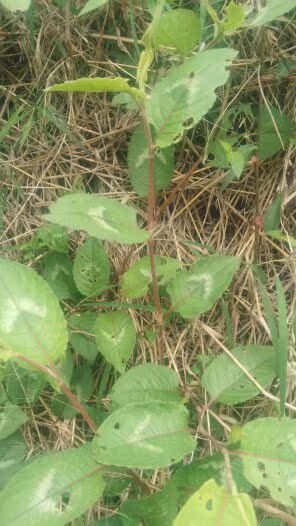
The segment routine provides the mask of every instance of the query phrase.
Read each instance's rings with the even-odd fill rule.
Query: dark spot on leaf
[[[172,458],[171,457],[171,462],[172,464],[176,462],[176,459]]]
[[[173,142],[177,142],[181,137],[182,135],[180,132],[178,135],[174,137]]]
[[[191,117],[189,118],[185,121],[184,121],[182,125],[183,125],[184,128],[188,128],[192,126],[193,126],[194,122],[194,119]]]
[[[242,389],[244,389],[245,385],[244,387],[244,384],[241,384],[240,387]]]
[[[257,466],[258,466],[259,471],[265,471],[265,464],[261,462],[258,462]]]
[[[118,430],[120,428],[120,424],[118,422],[114,425],[114,429]]]
[[[212,511],[213,507],[213,503],[212,499],[210,499],[207,501],[205,506],[208,511]]]
[[[267,477],[267,476],[266,472],[264,472],[262,476],[264,476],[262,477],[266,479]]]
[[[190,71],[189,78],[192,79],[195,77],[195,73],[193,70],[191,73]]]
[[[277,446],[277,448],[279,448],[283,446],[283,442],[280,442]]]
[[[279,487],[278,490],[280,492],[282,492],[282,488]]]

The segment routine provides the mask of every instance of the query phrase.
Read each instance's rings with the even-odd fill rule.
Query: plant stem
[[[272,515],[281,519],[290,526],[296,526],[296,518],[281,510],[280,510],[273,506],[269,504],[266,500],[262,499],[258,499],[254,501],[254,506],[259,509],[260,509],[269,515]]]
[[[15,357],[37,369],[44,373],[49,375],[56,380],[64,393],[69,399],[73,407],[78,411],[95,434],[97,428],[96,424],[89,415],[76,396],[71,390],[63,381],[60,376],[58,371],[53,364],[48,367],[26,357],[18,353],[14,353]]]

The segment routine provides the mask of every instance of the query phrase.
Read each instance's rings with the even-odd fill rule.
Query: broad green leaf
[[[129,268],[122,277],[121,284],[122,295],[130,299],[133,299],[144,296],[147,294],[149,286],[152,284],[152,278],[150,260],[149,256],[145,256]],[[158,281],[158,286],[166,286],[169,282],[175,278],[177,270],[179,270],[181,266],[180,262],[176,259],[165,256],[155,256],[155,264]]]
[[[124,373],[128,359],[129,359],[134,349],[136,342],[136,333],[132,318],[128,313],[120,312],[113,312],[109,313],[101,313],[97,318],[95,328],[96,339],[99,352],[104,356],[108,363],[112,364],[117,371],[121,373]]]
[[[200,20],[198,14],[191,10],[178,8],[180,9],[168,10],[163,14],[157,27],[157,31],[152,36],[152,44],[154,49],[162,51],[176,51],[182,54],[186,55],[198,44],[200,37]]]
[[[48,284],[32,270],[16,262],[13,262],[0,258],[0,273],[1,277],[0,300],[0,358],[5,359],[12,358],[12,352],[19,353],[26,357],[43,364],[57,361],[65,352],[67,341],[66,323],[61,309],[57,299]]]
[[[13,12],[20,11],[26,11],[30,8],[31,0],[0,0],[0,3],[7,9]]]
[[[233,174],[237,178],[235,179],[239,179],[244,169],[245,165],[245,159],[244,155],[240,152],[238,151],[233,151],[229,156],[229,162],[231,166]]]
[[[53,252],[45,255],[42,261],[44,267],[42,272],[42,276],[51,288],[59,300],[74,299],[77,297],[78,293],[73,277],[72,268],[72,262],[70,258],[67,254],[57,252]]]
[[[13,362],[7,362],[6,369],[6,390],[8,398],[13,404],[26,406],[35,402],[42,392],[46,383],[44,376],[37,371],[25,369]]]
[[[103,492],[105,484],[103,478],[102,468],[94,462],[91,447],[87,445],[76,449],[71,449],[53,454],[43,455],[18,471],[8,482],[0,496],[1,520],[3,524],[17,526],[63,526],[79,516],[96,502]]]
[[[95,296],[107,289],[110,273],[110,266],[107,254],[104,248],[96,238],[88,238],[77,250],[73,268],[73,274],[76,285],[81,294],[85,296]]]
[[[281,16],[287,13],[291,10],[296,7],[296,0],[266,0],[266,5],[262,7],[250,23],[251,27],[252,26],[258,27],[267,24],[276,18]]]
[[[148,196],[149,187],[148,162],[148,149],[143,128],[141,124],[133,134],[129,145],[128,154],[128,168],[134,190],[140,196]],[[170,184],[173,175],[174,159],[174,152],[172,147],[155,151],[154,176],[154,186],[155,192],[165,189]]]
[[[22,435],[20,431],[18,431],[8,436],[6,439],[0,440],[0,489],[1,491],[11,476],[21,467],[21,463],[25,456],[27,449],[28,449],[27,444]]]
[[[179,384],[178,377],[174,370],[162,365],[149,363],[136,366],[132,368],[118,379],[113,386],[110,396],[111,400],[117,404],[117,406],[124,407],[131,404],[137,404],[155,401],[162,402],[181,402],[181,396],[179,392]]]
[[[98,350],[95,338],[95,324],[97,316],[96,312],[86,311],[79,314],[75,313],[70,316],[68,320],[68,326],[70,330],[70,336],[69,334],[70,343],[76,353],[80,354],[82,356],[91,364],[93,364],[98,354]]]
[[[268,231],[268,236],[281,241],[284,241],[293,247],[296,247],[296,239],[290,236],[286,233],[284,233],[278,230]]]
[[[213,105],[216,99],[215,91],[218,86],[222,85],[227,81],[229,74],[226,68],[236,56],[237,52],[231,49],[220,49],[202,51],[196,55],[185,60],[183,64],[173,69],[161,80],[155,86],[147,103],[148,116],[151,123],[156,128],[156,144],[163,149],[182,139],[184,131],[191,128],[200,121]]]
[[[211,398],[230,405],[246,401],[260,393],[259,389],[254,384],[227,354],[224,353],[214,359],[205,371],[202,380],[203,387],[209,392]],[[264,388],[269,386],[277,374],[276,367],[276,355],[275,350],[271,347],[256,345],[250,345],[243,347],[238,347],[232,350],[233,355],[240,363],[259,383]]]
[[[149,469],[165,467],[180,461],[184,455],[191,453],[195,447],[195,441],[188,431],[188,413],[183,405],[175,403],[163,403],[155,402],[124,407],[112,413],[99,428],[93,442],[93,451],[99,463],[143,469]]]
[[[237,4],[232,0],[226,7],[225,10],[226,18],[222,21],[223,29],[226,34],[232,34],[238,29],[243,26],[246,17],[244,8],[242,4]]]
[[[6,401],[1,409],[0,416],[0,440],[5,439],[15,432],[22,425],[27,421],[27,417],[25,413],[17,406],[13,404],[9,401]]]
[[[132,110],[136,110],[138,109],[138,105],[135,99],[128,93],[120,93],[116,95],[115,95],[112,100],[112,106],[119,106],[121,105],[126,107],[126,109]]]
[[[289,142],[290,138],[295,130],[295,123],[284,113],[281,114],[277,108],[273,107],[268,108],[264,107],[262,111],[261,126],[258,144],[258,154],[261,161],[266,160],[282,150]]]
[[[50,86],[46,91],[78,92],[92,93],[115,92],[121,92],[128,93],[134,96],[142,97],[143,95],[141,91],[136,88],[130,86],[127,79],[119,77],[115,78],[104,78],[98,77],[96,78],[81,78],[76,80],[70,81],[66,81],[63,83]]]
[[[202,257],[193,265],[190,270],[182,270],[177,273],[174,280],[168,285],[168,291],[174,311],[179,313],[183,318],[192,318],[212,308],[215,303],[221,296],[228,287],[240,263],[240,258],[232,256],[215,256]]]
[[[218,485],[222,485],[227,483],[225,476],[225,461],[223,453],[219,452],[201,459],[197,459],[184,466],[179,468],[170,480],[168,484],[170,487],[174,487],[177,492],[177,497],[180,504],[185,504],[189,497],[205,483],[210,479],[214,479]],[[252,485],[248,483],[243,474],[242,460],[238,457],[230,454],[231,474],[238,491],[249,492],[252,490]]]
[[[84,230],[91,236],[104,240],[115,241],[128,244],[139,243],[145,242],[148,238],[149,234],[145,231],[138,228],[136,221],[136,210],[111,198],[101,197],[92,194],[76,193],[71,193],[60,198],[50,207],[49,214],[45,215],[44,219],[52,223],[55,223],[73,230]]]
[[[296,429],[295,420],[288,418],[260,418],[247,423],[243,428],[241,441],[238,454],[242,453],[242,458],[244,469],[244,474],[248,481],[257,488],[264,487],[268,489],[273,499],[286,506],[295,507],[296,489],[295,477],[296,459],[295,451],[296,449]]]
[[[137,499],[129,499],[117,510],[121,515],[137,521],[136,524],[145,524],[145,526],[172,526],[174,520],[178,511],[178,507],[175,493],[166,485],[163,489],[145,498]]]
[[[68,237],[66,232],[64,228],[58,225],[51,224],[47,224],[38,228],[38,229],[33,238],[32,243],[33,247],[37,250],[40,250],[46,248],[50,249],[52,251],[63,253],[67,253],[69,249],[68,244]]]
[[[251,499],[245,493],[239,493],[234,495],[227,489],[216,484],[215,480],[211,479],[204,484],[187,502],[180,512],[173,526],[198,526],[202,525],[211,526],[241,526],[256,526],[257,522]]]
[[[271,204],[268,208],[264,216],[264,229],[267,233],[278,229],[280,225],[281,214],[282,200],[282,194],[278,193],[275,198]]]
[[[78,15],[79,16],[81,16],[99,8],[104,6],[108,1],[109,0],[88,0],[84,6],[80,11]]]

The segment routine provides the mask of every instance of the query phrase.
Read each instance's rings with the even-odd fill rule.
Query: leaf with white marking
[[[92,236],[102,240],[116,241],[122,243],[129,244],[145,242],[149,236],[148,232],[138,228],[136,220],[136,210],[111,198],[101,197],[92,194],[76,193],[71,193],[60,198],[50,207],[49,214],[45,215],[44,219],[52,223],[58,224],[73,230],[83,230]]]
[[[98,315],[95,327],[96,339],[99,351],[109,363],[111,363],[118,372],[124,373],[128,359],[129,359],[134,349],[136,342],[136,333],[132,319],[128,313],[124,312],[111,312]]]
[[[221,296],[228,287],[240,263],[240,257],[228,256],[216,256],[201,257],[191,268],[191,270],[182,270],[177,273],[175,278],[168,287],[168,291],[174,311],[179,313],[183,318],[192,318],[209,310]]]
[[[102,469],[95,464],[90,444],[76,449],[71,449],[57,453],[42,455],[20,469],[9,481],[0,495],[1,521],[3,525],[20,526],[64,526],[80,515],[94,504],[102,494],[105,486]]]
[[[148,293],[149,286],[152,284],[152,280],[151,265],[149,256],[144,256],[127,270],[122,277],[121,282],[121,287],[122,293],[126,298],[133,299],[144,296]],[[177,272],[181,268],[181,263],[176,259],[165,256],[155,256],[155,264],[158,283],[159,287],[168,285],[175,277]]]
[[[21,264],[0,258],[0,273],[1,277],[0,298],[0,357],[5,360],[13,357],[12,352],[18,353],[33,360],[46,365],[57,360],[64,355],[67,344],[67,339],[66,323],[58,301],[50,287],[37,273]]]
[[[196,55],[185,60],[183,64],[169,71],[167,75],[156,84],[147,103],[147,107],[149,120],[156,130],[156,144],[161,148],[165,148],[181,140],[185,131],[195,126],[211,108],[216,100],[216,88],[222,85],[227,81],[229,74],[226,68],[236,56],[237,52],[229,48],[202,51]]]
[[[15,473],[20,469],[22,460],[24,459],[28,448],[27,444],[23,437],[21,432],[17,431],[5,439],[0,439],[0,489],[1,491],[9,479]]]
[[[176,403],[163,403],[155,402],[129,406],[118,410],[112,413],[99,428],[93,440],[93,451],[99,463],[143,469],[150,469],[166,467],[179,461],[187,454],[191,453],[195,447],[195,439],[189,434],[188,425],[188,413],[183,405]]]
[[[78,248],[74,262],[73,269],[74,280],[80,293],[86,296],[94,296],[99,294],[107,288],[110,274],[110,266],[108,257],[106,251],[96,238],[89,238]]]
[[[167,402],[181,402],[181,396],[179,390],[179,384],[178,377],[175,371],[165,366],[151,363],[147,363],[133,367],[118,379],[113,386],[110,396],[111,400],[117,404],[117,406],[125,407],[126,405],[144,403],[152,401]]]
[[[256,27],[263,26],[261,25],[267,24],[276,18],[281,16],[287,13],[291,10],[296,7],[296,0],[267,0],[265,6],[260,8],[258,12],[250,23],[251,26]]]
[[[134,132],[129,144],[128,155],[128,168],[134,190],[140,197],[148,196],[149,186],[149,166],[148,157],[149,159],[148,149],[142,124]],[[155,192],[165,189],[171,182],[173,174],[173,170],[174,152],[172,147],[164,149],[155,149],[154,176],[154,186]]]

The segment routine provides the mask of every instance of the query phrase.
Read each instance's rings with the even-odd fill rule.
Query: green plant
[[[128,164],[132,187],[139,196],[147,199],[147,229],[138,227],[136,209],[111,198],[78,192],[64,195],[55,202],[44,217],[53,227],[57,239],[39,230],[33,249],[50,248],[51,252],[43,257],[42,277],[24,265],[1,258],[0,323],[1,390],[0,439],[5,441],[9,462],[14,450],[13,436],[28,417],[18,405],[25,399],[29,405],[49,383],[53,390],[52,413],[60,417],[71,417],[79,413],[90,428],[89,443],[81,447],[38,457],[9,471],[4,463],[5,486],[0,496],[1,517],[3,524],[19,526],[34,525],[62,526],[79,517],[114,483],[114,496],[130,486],[133,497],[119,508],[121,524],[172,525],[203,524],[256,525],[255,508],[290,521],[295,507],[295,452],[296,430],[293,420],[285,416],[287,346],[285,296],[281,283],[277,282],[279,325],[269,314],[273,338],[272,346],[239,346],[213,359],[202,374],[202,384],[212,400],[228,405],[244,402],[268,388],[277,376],[280,381],[280,399],[270,394],[272,402],[280,402],[281,417],[259,418],[231,430],[227,445],[218,444],[219,454],[199,461],[194,433],[204,433],[202,419],[197,427],[185,404],[196,406],[193,389],[181,387],[176,373],[167,364],[162,335],[171,320],[183,324],[210,310],[228,289],[242,261],[239,257],[223,255],[202,256],[188,268],[183,268],[179,260],[155,254],[154,240],[157,215],[157,192],[167,189],[173,176],[174,145],[209,112],[216,100],[216,89],[227,82],[236,51],[227,47],[218,47],[219,39],[248,23],[243,7],[231,1],[221,21],[208,1],[203,1],[216,26],[213,42],[217,47],[197,52],[184,59],[199,44],[198,17],[194,11],[176,8],[163,13],[165,1],[158,0],[151,23],[142,38],[143,50],[139,61],[136,87],[131,87],[125,78],[90,78],[67,81],[47,88],[51,92],[124,93],[126,101],[138,110],[142,123],[133,133],[128,153]],[[100,306],[113,309],[97,314],[91,301],[113,286],[119,286],[127,301],[148,296],[155,321],[151,336],[154,346],[156,363],[137,365],[125,371],[135,347],[137,335],[131,312],[138,306],[130,301],[121,304],[101,302]],[[91,368],[99,353],[114,370],[115,380],[108,394],[111,401],[109,413],[102,415],[88,402],[93,390]],[[103,242],[147,245],[148,253],[123,273],[119,282],[110,282],[110,263]],[[157,52],[181,55],[180,62],[151,87],[146,84]],[[240,177],[246,162],[237,138],[231,138],[223,147],[227,163],[234,177]],[[276,135],[267,155],[274,155],[290,139],[293,125],[271,108],[269,113],[282,133],[282,141]],[[64,228],[86,232],[90,236],[78,247],[73,264],[67,253],[68,245]],[[150,469],[175,469],[175,475],[156,492],[149,482]],[[257,27],[262,20],[285,13],[272,1],[249,23]],[[88,308],[66,317],[59,300],[69,300]],[[278,202],[266,220],[268,232],[278,228]],[[171,29],[180,22],[191,29],[177,35]],[[67,342],[86,362],[75,364]],[[196,460],[181,467],[175,466],[192,454]],[[259,142],[259,157],[266,158],[266,144]],[[12,383],[15,376],[21,378],[22,392]],[[21,447],[17,459],[22,460],[23,445],[18,435]],[[265,118],[262,125],[270,130],[270,120]],[[274,502],[262,498],[262,493],[270,495]],[[139,477],[137,470],[144,470],[144,477]],[[217,160],[219,150],[213,148]]]

